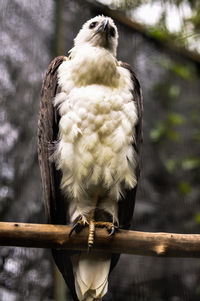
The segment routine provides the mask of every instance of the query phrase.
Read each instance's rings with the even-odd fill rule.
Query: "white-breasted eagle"
[[[115,227],[129,229],[134,208],[139,170],[139,161],[141,138],[142,98],[139,82],[128,64],[116,60],[116,53],[118,41],[118,31],[112,19],[104,16],[97,16],[84,24],[74,41],[74,46],[70,51],[68,57],[62,56],[55,58],[50,64],[43,83],[38,128],[39,146],[38,144],[39,159],[47,218],[49,223],[58,224],[73,224],[76,232],[85,225],[104,226],[113,234]],[[52,250],[55,261],[71,291],[74,300],[86,301],[93,300],[101,300],[107,291],[109,273],[117,263],[119,255],[112,255],[90,252],[75,252]],[[93,243],[89,240],[89,246]]]

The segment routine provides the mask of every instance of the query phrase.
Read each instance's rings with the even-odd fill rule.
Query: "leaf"
[[[180,114],[172,112],[168,114],[167,118],[169,122],[173,125],[180,125],[184,123],[185,121],[185,117]]]
[[[200,212],[197,212],[195,215],[195,221],[198,223],[200,223]]]
[[[148,31],[149,35],[155,38],[156,39],[163,41],[165,41],[169,39],[169,35],[167,31],[165,30],[163,30],[157,27],[152,27],[154,26],[150,27]]]
[[[168,138],[169,139],[174,142],[178,142],[182,139],[181,138],[180,134],[176,131],[172,129],[168,128],[166,130],[166,135]]]
[[[182,182],[179,182],[178,186],[179,190],[184,196],[188,195],[191,191],[192,190],[191,186],[188,182],[184,181],[180,181]]]
[[[150,131],[150,136],[151,140],[153,140],[155,142],[159,141],[163,136],[165,132],[165,125],[163,123],[159,122],[155,127],[155,128]]]
[[[175,63],[172,61],[165,59],[163,60],[162,60],[160,64],[165,68],[168,70],[170,70],[176,74],[178,76],[186,80],[188,80],[190,81],[195,79],[196,77],[195,67],[191,64],[184,64],[184,65],[179,63]]]
[[[195,141],[200,142],[200,131],[196,130],[195,130],[192,136]]]
[[[193,76],[191,73],[190,69],[186,66],[179,64],[174,64],[172,68],[172,72],[173,70],[175,74],[176,72],[176,74],[184,79],[189,80],[191,80]]]
[[[200,29],[200,8],[199,8],[192,14],[194,15],[187,20],[190,21],[191,21],[195,27],[195,29]]]
[[[180,94],[180,87],[177,85],[171,85],[169,89],[169,95],[171,98],[175,98],[179,96]]]
[[[179,125],[184,122],[184,117],[183,117],[179,114],[173,113],[169,113],[165,121],[163,122],[158,122],[155,127],[150,132],[150,137],[152,141],[157,142],[162,138],[167,138],[174,142],[178,142],[181,140],[181,136],[180,135],[173,127],[175,125]]]
[[[187,158],[183,159],[182,163],[181,165],[183,170],[192,170],[197,168],[200,167],[200,159],[198,158],[192,157],[194,158]]]
[[[165,166],[167,170],[169,173],[173,173],[176,168],[178,163],[176,159],[169,159],[165,161]]]

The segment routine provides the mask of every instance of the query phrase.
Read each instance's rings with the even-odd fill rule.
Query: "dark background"
[[[132,229],[144,231],[162,231],[180,233],[198,233],[200,221],[199,183],[200,179],[200,106],[199,97],[200,93],[199,64],[196,59],[189,59],[178,52],[171,50],[163,43],[116,21],[119,32],[118,58],[131,64],[139,79],[143,90],[144,100],[144,120],[143,124],[144,140],[142,158],[142,170]],[[45,223],[40,177],[37,158],[37,122],[42,79],[50,62],[56,54],[65,54],[72,47],[74,38],[85,21],[94,16],[102,13],[102,8],[86,1],[68,1],[38,0],[32,1],[20,0],[6,1],[0,0],[0,41],[0,105],[0,211],[1,221]],[[104,299],[108,301],[132,300],[165,301],[200,300],[200,259],[157,258],[128,255],[122,255],[119,263],[111,275],[109,292]],[[50,251],[42,249],[0,247],[0,301],[53,301],[70,300],[69,294],[65,300],[54,293],[61,289],[54,272]]]

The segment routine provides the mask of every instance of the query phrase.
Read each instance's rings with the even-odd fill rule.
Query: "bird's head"
[[[103,16],[96,16],[85,23],[74,40],[74,46],[84,46],[84,44],[89,44],[90,46],[97,47],[103,47],[109,51],[115,56],[116,56],[116,52],[118,43],[118,33],[117,28],[111,18]]]

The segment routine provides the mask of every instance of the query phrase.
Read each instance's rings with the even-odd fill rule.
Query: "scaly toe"
[[[109,236],[114,235],[114,234],[118,228],[119,227],[115,225],[111,222],[105,222],[97,221],[99,222],[95,222],[95,226],[98,227],[102,228],[106,228],[109,234]]]

